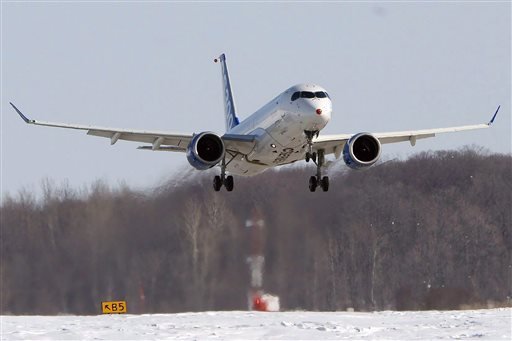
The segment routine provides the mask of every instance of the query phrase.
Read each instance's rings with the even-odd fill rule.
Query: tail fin
[[[239,124],[239,120],[236,114],[235,102],[234,102],[229,75],[225,57],[225,54],[222,54],[219,58],[221,64],[222,70],[224,94],[224,100],[226,124],[226,132]],[[215,62],[219,61],[216,58]]]

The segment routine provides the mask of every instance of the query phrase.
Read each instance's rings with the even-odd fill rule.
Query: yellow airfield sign
[[[105,314],[122,314],[127,313],[127,306],[126,301],[103,301],[105,302],[101,302],[102,309],[102,313]]]

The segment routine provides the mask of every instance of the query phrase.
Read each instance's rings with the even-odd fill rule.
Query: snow
[[[391,340],[432,339],[476,339],[495,340],[500,339],[511,340],[512,308],[506,308],[483,310],[443,311],[401,312],[388,311],[368,313],[358,312],[251,312],[242,311],[141,315],[60,316],[1,316],[1,340],[71,340],[76,339],[141,340],[163,340],[167,339],[194,340],[216,339],[225,340],[269,339],[278,340],[385,339]]]

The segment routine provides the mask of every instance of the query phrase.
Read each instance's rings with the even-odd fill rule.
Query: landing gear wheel
[[[215,176],[213,182],[213,187],[215,191],[219,191],[222,186],[222,181],[220,176]]]
[[[309,162],[311,157],[309,152],[306,152],[305,159],[306,162],[308,163]]]
[[[233,190],[234,186],[234,180],[232,176],[227,176],[225,179],[224,184],[226,188],[227,191],[230,192]]]
[[[222,186],[224,185],[227,191],[230,192],[233,190],[234,186],[234,180],[232,176],[226,176],[226,166],[225,159],[223,159],[221,165],[221,175],[219,176],[215,176],[214,179],[213,183],[213,187],[215,191],[219,191]]]
[[[315,176],[311,176],[309,180],[309,188],[311,192],[315,192],[317,185],[318,187],[318,182],[316,177]]]
[[[320,185],[323,191],[326,192],[328,191],[329,187],[329,178],[326,176],[324,176],[321,181]]]
[[[316,163],[317,159],[317,154],[318,153],[314,152],[311,154],[311,158],[314,163]]]

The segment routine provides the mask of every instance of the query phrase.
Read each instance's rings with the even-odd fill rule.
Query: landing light
[[[322,109],[318,108],[317,110],[316,108],[316,112],[319,116],[320,115],[322,114]]]

